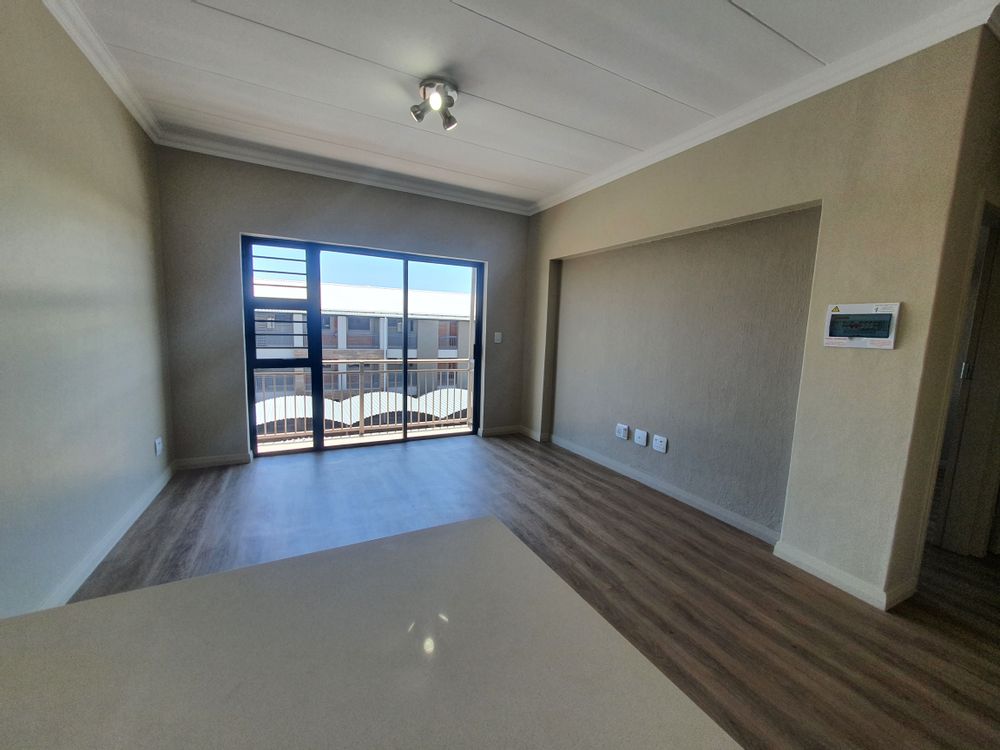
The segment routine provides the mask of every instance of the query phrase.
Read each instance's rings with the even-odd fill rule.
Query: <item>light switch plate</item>
[[[503,333],[498,331],[494,332],[493,339],[495,344],[501,344],[503,341]]]
[[[634,441],[637,445],[645,447],[648,441],[648,432],[637,428],[634,432]]]
[[[667,438],[663,436],[654,434],[652,446],[654,451],[665,453],[667,452],[668,444]]]
[[[629,425],[622,423],[617,423],[615,433],[617,438],[628,441],[629,437]]]
[[[163,451],[163,437],[158,437],[154,439],[154,456],[160,456]]]

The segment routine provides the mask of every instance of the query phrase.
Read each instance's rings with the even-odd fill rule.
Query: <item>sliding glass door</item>
[[[472,355],[475,349],[475,312],[473,305],[475,297],[469,290],[474,288],[475,269],[467,266],[456,266],[410,260],[408,267],[407,310],[410,328],[407,354],[407,392],[411,405],[408,424],[409,433],[413,435],[436,434],[467,431],[476,365]]]
[[[255,455],[473,432],[478,429],[478,387],[480,368],[483,267],[480,263],[300,242],[243,237],[243,264],[250,430]]]
[[[323,249],[320,253],[321,293],[324,333],[322,357],[324,406],[330,412],[324,430],[324,446],[404,438],[403,377],[400,359],[391,360],[388,345],[391,316],[402,314],[404,298],[404,268],[407,262],[398,258],[363,255]]]

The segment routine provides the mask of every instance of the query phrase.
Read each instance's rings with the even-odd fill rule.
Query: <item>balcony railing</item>
[[[297,447],[299,443],[307,446],[312,436],[312,413],[311,378],[307,369],[301,367],[295,371],[279,371],[257,370],[254,375],[255,416],[258,448],[265,449],[267,445],[279,448]]]
[[[456,335],[444,335],[439,337],[438,349],[452,350],[458,348],[458,341],[459,337]]]
[[[404,394],[402,365],[399,360],[357,360],[325,360],[323,375],[324,437],[327,445],[401,435],[404,410],[407,417],[408,430],[422,432],[471,430],[472,421],[470,387],[474,369],[471,359],[409,359],[408,383]],[[264,451],[312,445],[312,400],[309,375],[307,371],[294,376],[259,373],[255,376],[255,401],[258,449]]]

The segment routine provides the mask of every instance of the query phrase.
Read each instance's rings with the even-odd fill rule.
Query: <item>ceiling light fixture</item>
[[[454,84],[443,79],[435,78],[429,78],[421,81],[418,91],[422,102],[410,107],[410,114],[416,122],[421,123],[429,111],[436,111],[441,115],[443,128],[447,131],[454,129],[458,123],[457,119],[451,114],[450,108],[454,106],[458,96],[458,90]]]

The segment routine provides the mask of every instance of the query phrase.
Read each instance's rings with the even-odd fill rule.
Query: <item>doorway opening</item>
[[[968,309],[950,402],[921,571],[920,589],[933,597],[937,605],[948,609],[956,620],[963,622],[995,621],[1000,614],[1000,523],[997,510],[1000,491],[1000,210],[986,206],[970,290]]]
[[[484,268],[483,263],[341,246],[244,236],[242,246],[249,427],[254,456],[381,442],[472,433],[478,431]]]
[[[1000,553],[1000,526],[997,522],[997,496],[1000,489],[1000,256],[1000,211],[987,206],[981,230],[966,322],[951,398],[927,538],[930,544],[961,555],[983,557],[989,552]]]

